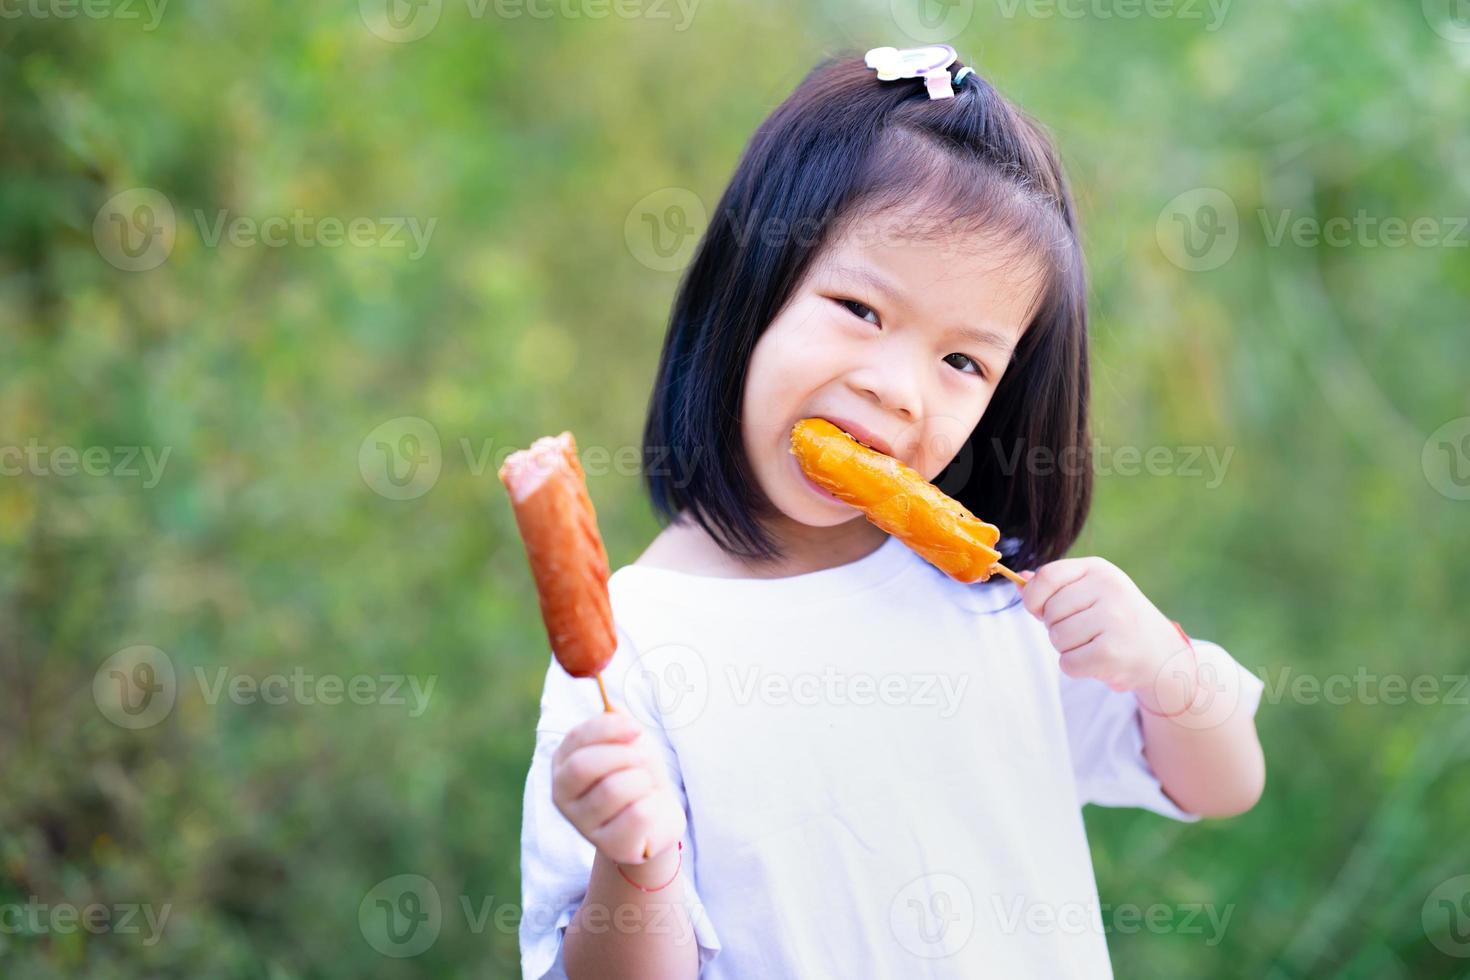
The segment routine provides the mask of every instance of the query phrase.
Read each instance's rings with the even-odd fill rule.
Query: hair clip
[[[877,78],[881,81],[917,78],[924,78],[930,100],[953,98],[954,94],[948,69],[958,58],[954,47],[942,44],[900,49],[889,47],[880,47],[869,50],[865,57],[866,67],[877,70]]]

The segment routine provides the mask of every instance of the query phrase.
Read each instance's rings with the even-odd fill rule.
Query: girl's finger
[[[1066,585],[1079,579],[1087,573],[1086,559],[1063,559],[1042,566],[1022,591],[1023,605],[1034,616],[1041,618],[1046,604],[1053,594]]]
[[[1105,626],[1103,619],[1098,613],[1098,606],[1079,612],[1048,628],[1048,637],[1054,648],[1061,654],[1067,654],[1094,640],[1102,634]]]
[[[1083,578],[1059,589],[1045,605],[1044,620],[1048,626],[1056,626],[1070,617],[1093,607],[1101,596],[1101,592],[1090,578]]]
[[[672,846],[683,837],[687,824],[684,812],[677,806],[659,808],[659,818],[654,821],[653,828],[649,831],[647,845],[651,854],[657,854]]]
[[[1097,641],[1092,641],[1062,655],[1059,659],[1059,666],[1064,674],[1075,679],[1086,678],[1103,679],[1108,671],[1110,662],[1097,646]]]
[[[640,767],[616,772],[603,779],[585,796],[575,804],[575,809],[585,823],[599,828],[604,826],[626,808],[653,793],[655,786],[651,773],[645,768]]]
[[[628,743],[597,743],[583,747],[561,762],[557,770],[558,777],[553,780],[564,802],[573,802],[583,797],[603,779],[615,772],[647,764],[647,754],[641,742]]]
[[[649,830],[654,829],[659,797],[649,794],[631,803],[595,831],[599,846],[613,853],[623,853],[627,855],[626,862],[642,861],[644,847],[651,835]]]
[[[562,762],[575,752],[588,745],[603,743],[627,743],[636,738],[643,730],[631,716],[621,709],[613,712],[602,712],[579,724],[565,735],[553,756],[553,764]]]

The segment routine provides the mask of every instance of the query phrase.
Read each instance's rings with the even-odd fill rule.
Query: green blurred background
[[[1217,639],[1268,681],[1258,721],[1270,768],[1266,798],[1244,818],[1184,826],[1138,811],[1087,810],[1104,904],[1170,907],[1172,927],[1109,935],[1119,977],[1449,977],[1469,972],[1470,711],[1464,689],[1470,561],[1470,246],[1470,10],[1457,1],[1261,3],[997,0],[777,3],[558,0],[557,6],[469,0],[316,3],[11,0],[0,6],[0,362],[0,622],[0,976],[9,977],[518,977],[519,808],[548,651],[496,466],[508,449],[563,427],[610,453],[636,444],[679,262],[649,230],[700,225],[756,125],[825,54],[946,39],[1055,133],[1079,196],[1094,287],[1096,431],[1105,447],[1166,447],[1156,472],[1105,469],[1082,552],[1108,556],[1196,635]],[[354,676],[435,682],[428,704],[339,704],[210,695],[217,677]],[[632,560],[656,531],[636,476],[614,456],[590,480],[614,567]],[[376,900],[403,874],[440,897],[437,931],[415,956],[371,925]],[[161,680],[171,667],[173,702],[150,717],[122,713],[112,682]],[[1362,214],[1381,224],[1317,242],[1280,224]],[[1231,909],[1221,942],[1183,926],[1190,902]],[[113,909],[99,934],[61,926],[55,907]],[[1437,679],[1433,697],[1394,698],[1388,677]],[[1386,218],[1422,222],[1418,241],[1393,245]],[[1186,460],[1188,446],[1229,459],[1222,474]],[[331,223],[356,220],[357,243],[335,244]],[[1336,675],[1348,697],[1309,693]],[[143,905],[130,933],[115,909]],[[144,924],[168,909],[161,937]]]

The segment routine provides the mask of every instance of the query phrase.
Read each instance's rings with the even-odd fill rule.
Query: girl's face
[[[861,515],[814,485],[803,474],[788,448],[793,424],[805,417],[824,417],[864,443],[895,457],[932,481],[955,456],[983,414],[1019,340],[1042,279],[1038,264],[1004,257],[983,235],[936,238],[917,237],[901,213],[855,219],[824,251],[788,303],[758,340],[750,360],[742,400],[742,443],[760,487],[771,504],[788,519],[813,527],[837,526]]]

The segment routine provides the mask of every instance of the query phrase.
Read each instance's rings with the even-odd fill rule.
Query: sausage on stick
[[[616,642],[608,590],[609,564],[571,432],[537,439],[529,449],[511,454],[499,471],[499,477],[509,492],[516,520],[536,584],[544,624],[557,662],[574,678],[596,677],[605,711],[613,711],[600,675],[615,654]]]
[[[613,712],[601,675],[617,649],[608,586],[609,564],[571,432],[536,440],[529,449],[511,454],[498,473],[507,489],[536,584],[542,616],[556,660],[573,678],[596,677],[605,712]],[[651,857],[646,846],[643,857]]]
[[[902,462],[859,443],[853,437],[825,419],[807,417],[793,427],[790,448],[807,477],[839,499],[861,510],[871,523],[904,541],[909,547],[957,581],[967,583],[983,581],[997,571],[1023,588],[1026,580],[999,563],[1001,553],[994,548],[999,539],[999,529],[979,519]]]

